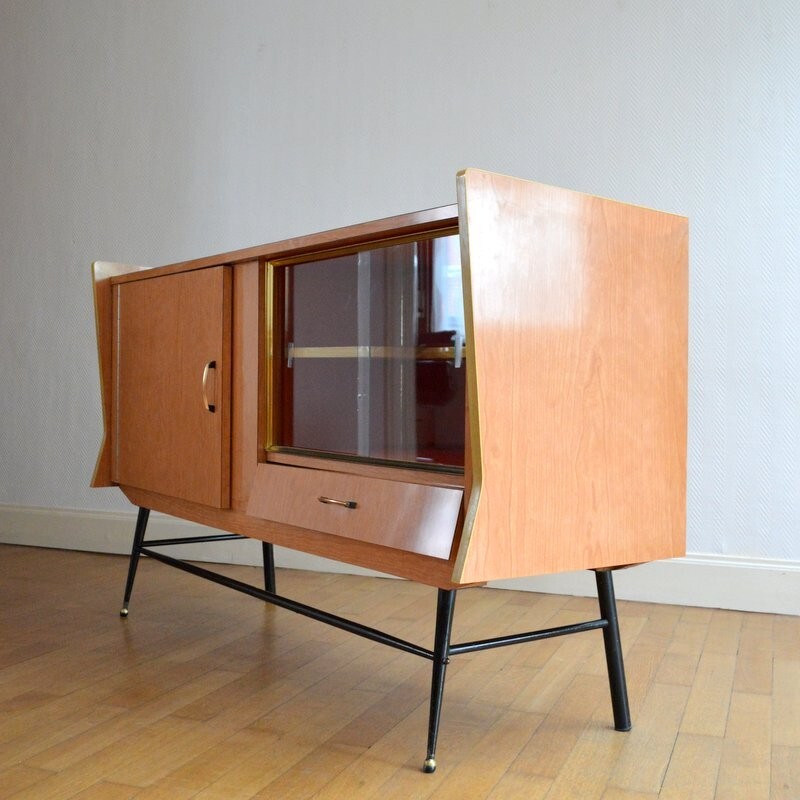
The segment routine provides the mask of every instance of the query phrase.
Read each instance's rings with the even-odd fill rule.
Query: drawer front
[[[460,511],[463,489],[450,487],[438,487],[274,464],[259,464],[247,509],[248,515],[272,521],[448,560]]]

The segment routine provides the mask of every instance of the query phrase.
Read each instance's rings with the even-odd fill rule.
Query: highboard
[[[139,510],[121,614],[127,616],[138,560],[142,554],[291,610],[433,661],[426,772],[433,772],[446,666],[451,656],[596,628],[603,629],[615,728],[627,731],[630,723],[612,580],[613,569],[685,553],[688,223],[684,217],[470,168],[457,174],[457,204],[151,269],[97,261],[93,266],[104,432],[92,486],[117,486]],[[432,650],[282,596],[276,590],[272,546],[276,544],[417,581],[438,589],[435,642]],[[595,570],[601,618],[583,623],[465,643],[450,642],[456,590],[488,581],[583,569]],[[250,586],[164,554],[170,544],[244,537],[262,540],[265,588]],[[222,533],[179,539],[144,539],[150,509],[217,528]]]

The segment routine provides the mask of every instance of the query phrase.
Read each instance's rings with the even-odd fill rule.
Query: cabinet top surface
[[[453,204],[411,213],[399,215],[287,239],[270,243],[147,269],[147,277],[204,268],[217,265],[241,263],[262,259],[280,259],[301,256],[306,253],[318,253],[330,248],[350,247],[382,239],[388,239],[455,227],[458,223],[458,206]],[[113,284],[143,277],[143,268],[116,269],[110,276]]]
[[[279,259],[300,256],[307,253],[322,252],[329,248],[354,247],[370,242],[457,227],[459,223],[459,203],[455,203],[428,209],[379,219],[216,254],[150,268],[94,262],[96,278],[110,278],[113,284],[146,277],[142,274],[146,269],[147,277],[210,267],[223,264],[242,263],[262,259]],[[515,178],[472,168],[459,171],[458,180],[485,180],[512,181],[518,185],[538,186],[541,190],[555,189],[537,182]],[[557,191],[577,199],[606,201],[615,205],[635,207],[631,204],[603,198],[572,190],[558,189]],[[676,217],[680,216],[658,211],[658,215]],[[639,207],[644,212],[653,211],[644,207]]]

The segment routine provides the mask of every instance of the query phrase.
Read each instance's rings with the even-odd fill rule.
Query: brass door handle
[[[319,496],[318,501],[325,504],[329,504],[338,505],[349,509],[353,509],[357,508],[357,503],[353,500],[343,500],[331,498],[324,496]]]
[[[205,364],[202,377],[202,393],[204,408],[209,412],[214,413],[216,409],[214,404],[209,403],[207,393],[207,383],[210,370],[216,370],[216,360],[211,360]]]

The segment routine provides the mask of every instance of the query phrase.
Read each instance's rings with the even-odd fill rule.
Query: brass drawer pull
[[[318,499],[320,503],[338,505],[350,509],[354,509],[358,507],[356,501],[350,500],[342,500],[331,498],[324,496],[319,496]]]

